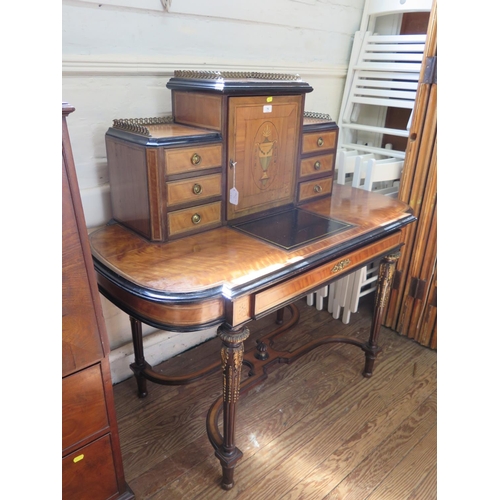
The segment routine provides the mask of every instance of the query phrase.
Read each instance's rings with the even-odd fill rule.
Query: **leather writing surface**
[[[313,213],[298,209],[293,209],[245,223],[234,225],[235,228],[286,249],[292,249],[323,237],[331,235],[353,227],[352,225],[337,220],[319,216]]]

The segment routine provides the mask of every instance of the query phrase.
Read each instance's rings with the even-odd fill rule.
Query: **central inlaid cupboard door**
[[[303,101],[303,95],[284,96],[233,97],[229,99],[228,140],[227,193],[228,202],[227,219],[232,219],[288,204],[294,202],[296,168]],[[231,192],[234,187],[237,192],[237,201]]]

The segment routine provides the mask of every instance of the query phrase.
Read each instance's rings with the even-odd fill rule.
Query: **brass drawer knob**
[[[320,185],[316,185],[314,186],[314,190],[316,193],[320,193],[322,191],[322,187]]]
[[[201,156],[196,153],[194,153],[191,159],[191,163],[194,165],[198,165],[201,161],[202,160]]]
[[[198,195],[202,193],[202,186],[200,184],[196,183],[195,183],[192,190],[195,195]]]
[[[317,145],[320,147],[323,146],[324,142],[323,138],[321,137],[319,137],[317,141]]]
[[[320,161],[316,161],[314,164],[314,169],[316,170],[320,170],[321,168],[321,163]]]
[[[195,224],[199,224],[201,221],[201,215],[200,215],[197,213],[195,213],[192,217],[191,219],[194,225]]]

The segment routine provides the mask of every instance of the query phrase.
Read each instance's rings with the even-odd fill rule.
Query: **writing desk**
[[[378,338],[383,311],[386,306],[402,239],[401,228],[415,220],[409,207],[400,201],[360,189],[334,184],[331,197],[320,199],[300,206],[300,214],[307,220],[311,216],[316,221],[336,221],[337,225],[329,226],[318,238],[310,220],[302,226],[296,215],[276,221],[264,219],[258,236],[252,234],[248,227],[221,227],[168,242],[149,241],[119,224],[111,224],[89,235],[99,288],[102,294],[131,317],[135,361],[131,366],[138,384],[139,397],[147,396],[147,380],[166,385],[190,383],[217,369],[222,370],[223,384],[221,397],[214,403],[207,416],[207,434],[222,465],[222,488],[229,489],[233,486],[234,466],[243,453],[235,445],[236,404],[240,393],[241,368],[244,363],[251,367],[250,384],[265,378],[265,367],[273,362],[289,362],[325,342],[343,342],[358,346],[365,352],[364,377],[371,377],[378,348]],[[273,352],[271,340],[267,346],[265,341],[244,356],[243,342],[249,335],[252,320],[277,311],[278,322],[283,320],[283,309],[302,297],[379,258],[381,262],[371,329],[367,341],[333,336],[314,341],[291,353]],[[203,370],[184,377],[167,377],[157,373],[144,359],[141,322],[166,330],[188,332],[218,325],[218,337],[222,340],[221,360]],[[217,424],[220,411],[223,417],[222,434]],[[285,232],[288,239],[275,238]]]

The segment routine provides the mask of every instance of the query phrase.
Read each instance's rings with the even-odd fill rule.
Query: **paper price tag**
[[[239,195],[238,190],[234,187],[230,189],[230,196],[229,200],[231,204],[236,205],[238,205],[238,201]]]

